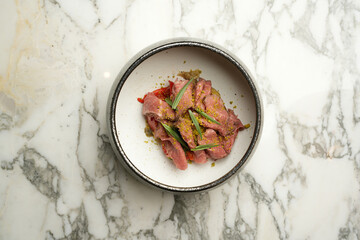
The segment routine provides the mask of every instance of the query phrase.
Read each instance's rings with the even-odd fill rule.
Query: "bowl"
[[[111,145],[120,163],[134,176],[139,180],[158,189],[175,193],[191,193],[205,191],[215,188],[226,182],[238,172],[250,158],[254,152],[259,141],[263,125],[263,107],[260,95],[254,79],[243,63],[232,54],[217,44],[198,39],[178,38],[156,43],[144,49],[134,56],[122,69],[115,80],[109,96],[107,108],[107,121]],[[169,80],[174,80],[179,71],[188,71],[192,69],[198,69],[202,71],[201,77],[212,81],[212,86],[219,91],[226,107],[232,109],[244,124],[250,124],[249,128],[239,132],[231,152],[228,156],[215,162],[211,160],[204,164],[189,164],[188,168],[184,171],[177,169],[171,160],[166,157],[162,150],[161,145],[151,137],[146,136],[145,132],[146,122],[142,112],[142,104],[138,102],[137,98],[142,97],[148,92],[156,89]]]

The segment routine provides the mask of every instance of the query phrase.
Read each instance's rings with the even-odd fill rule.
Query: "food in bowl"
[[[255,152],[259,142],[263,126],[263,108],[259,92],[253,77],[244,64],[235,55],[218,45],[201,39],[177,38],[163,41],[154,44],[142,50],[129,60],[119,73],[109,94],[107,109],[107,120],[109,135],[109,140],[119,162],[126,170],[138,180],[158,190],[179,194],[186,193],[197,193],[213,189],[226,182],[237,174],[249,161]],[[161,145],[143,133],[146,125],[142,111],[142,106],[135,98],[150,91],[160,84],[168,85],[166,80],[173,80],[180,70],[195,69],[202,69],[201,78],[212,80],[212,87],[220,91],[222,101],[226,103],[226,107],[230,107],[243,123],[250,123],[251,127],[238,133],[230,154],[225,158],[215,162],[209,160],[204,164],[189,164],[185,171],[177,169],[173,161],[168,159],[162,150]]]
[[[189,162],[194,162],[200,164],[206,163],[210,159],[215,161],[224,158],[230,153],[236,139],[238,132],[246,128],[241,121],[236,115],[233,110],[226,108],[219,92],[212,87],[212,81],[200,78],[201,70],[191,71],[187,72],[180,72],[174,82],[169,81],[169,87],[164,87],[148,93],[142,98],[138,98],[139,102],[143,103],[142,112],[153,136],[161,142],[162,148],[166,156],[172,160],[177,168],[181,170],[186,170]]]

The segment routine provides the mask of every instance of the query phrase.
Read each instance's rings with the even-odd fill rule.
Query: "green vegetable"
[[[191,110],[188,110],[190,117],[195,127],[199,134],[201,139],[202,139],[202,135],[201,131],[200,126],[197,119],[195,117]]]
[[[200,145],[190,150],[192,151],[196,151],[203,150],[211,148],[218,146],[218,144],[208,144],[204,145]]]
[[[173,103],[169,98],[166,98],[165,100],[171,107]]]
[[[196,110],[198,113],[212,122],[217,123],[215,124],[221,125],[220,123],[211,117],[207,114],[201,110],[197,108]]]
[[[187,88],[191,83],[191,82],[195,79],[193,78],[187,82],[179,92],[176,96],[172,104],[172,109],[176,109],[176,108],[180,101]]]
[[[171,127],[163,123],[161,123],[162,125],[168,133],[176,139],[185,149],[189,149],[186,143],[185,142],[177,132]]]

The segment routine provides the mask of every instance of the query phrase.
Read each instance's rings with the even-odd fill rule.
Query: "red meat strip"
[[[183,170],[187,169],[187,161],[184,150],[181,146],[182,145],[171,136],[168,135],[162,125],[156,120],[154,116],[147,116],[146,118],[148,123],[150,127],[153,132],[155,138],[159,138],[162,142],[163,149],[166,156],[172,159],[175,165],[178,169]]]
[[[191,149],[196,147],[196,143],[194,139],[193,131],[192,126],[192,122],[189,118],[181,117],[180,117],[176,123],[176,127],[178,128],[181,135],[184,140],[188,145]],[[207,157],[204,151],[203,150],[194,152],[194,162],[199,163],[206,163],[207,161]]]
[[[198,141],[199,145],[211,144],[211,143],[215,144],[219,144],[219,146],[208,149],[205,150],[208,155],[214,160],[223,158],[229,154],[224,150],[219,140],[219,138],[216,132],[212,129],[207,129],[203,135],[203,139],[201,140],[199,135],[198,137]]]
[[[205,109],[205,105],[204,105],[203,101],[205,97],[211,94],[211,92],[212,86],[211,81],[208,81],[202,78],[200,78],[195,87],[195,107],[200,109],[203,110]]]
[[[144,100],[144,102],[142,110],[142,114],[146,116],[150,116],[148,115],[154,116],[156,120],[161,120],[165,119],[170,120],[175,120],[175,113],[173,109],[164,101],[158,98],[154,93],[150,92]]]
[[[228,130],[228,135],[225,136],[223,142],[224,150],[229,154],[232,148],[236,138],[239,130],[243,130],[245,128],[240,120],[230,108],[229,113]]]
[[[195,151],[194,153],[194,157],[193,161],[199,164],[202,164],[207,162],[207,155],[205,151],[206,150],[198,150],[200,151]]]
[[[192,82],[187,88],[180,101],[178,105],[177,104],[176,118],[178,118],[190,108],[193,108],[194,104],[193,99],[193,94],[194,82]],[[181,80],[177,79],[174,83],[171,93],[171,99],[173,102],[175,98],[179,92],[184,86],[188,81],[189,80]]]
[[[209,128],[213,129],[217,131],[224,137],[227,133],[227,126],[229,115],[225,107],[223,102],[219,96],[212,94],[205,97],[204,102],[205,107],[205,111],[208,115],[216,120],[221,124],[219,125],[215,123],[214,123],[203,117],[199,118],[199,123],[207,128]]]
[[[166,141],[163,141],[162,144],[166,156],[172,159],[176,167],[181,170],[186,170],[188,165],[187,166],[187,161],[184,150],[182,148],[180,143],[173,138],[172,137],[168,137],[170,138]]]
[[[190,148],[195,148],[196,146],[196,144],[194,138],[192,127],[192,122],[189,118],[181,117],[176,121],[175,125],[179,130],[180,133],[185,142],[187,143]]]

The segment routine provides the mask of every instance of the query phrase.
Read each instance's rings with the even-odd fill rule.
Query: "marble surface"
[[[0,239],[253,239],[360,239],[360,1],[348,0],[291,0],[255,1],[235,0],[166,1],[146,0],[123,1],[101,0],[70,0],[18,1],[0,0]],[[242,171],[228,183],[207,193],[181,196],[156,191],[137,182],[117,163],[108,141],[105,114],[107,95],[116,75],[129,58],[142,48],[159,40],[182,36],[198,37],[218,43],[231,51],[244,61],[255,77],[263,97],[265,109],[265,124],[262,138],[255,155]]]

